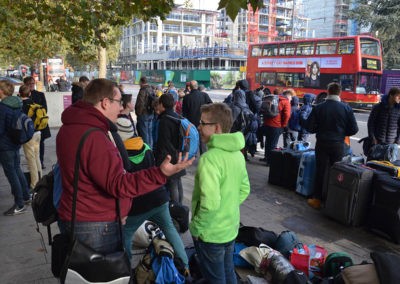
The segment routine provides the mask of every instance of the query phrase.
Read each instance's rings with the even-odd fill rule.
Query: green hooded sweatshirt
[[[21,109],[23,104],[21,98],[17,96],[9,96],[5,98],[1,101],[1,102],[6,105],[13,109]]]
[[[203,242],[220,244],[229,242],[235,239],[238,233],[240,218],[240,204],[246,199],[250,192],[250,186],[244,157],[240,150],[245,146],[244,135],[240,132],[233,133],[215,134],[211,136],[207,145],[209,150],[200,157],[196,174],[193,194],[192,199],[192,218],[190,226],[190,231],[192,236],[200,238]]]

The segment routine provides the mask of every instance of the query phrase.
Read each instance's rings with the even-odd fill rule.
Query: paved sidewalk
[[[292,230],[296,232],[302,242],[306,244],[317,244],[325,247],[329,252],[338,251],[346,251],[353,257],[356,263],[370,259],[369,255],[370,251],[391,251],[400,254],[400,246],[390,242],[369,232],[363,228],[350,228],[337,223],[325,217],[319,212],[308,207],[305,198],[300,196],[289,190],[274,186],[268,184],[268,169],[257,160],[264,154],[261,152],[249,161],[247,166],[251,182],[251,194],[241,207],[241,220],[244,225],[257,226],[279,233],[284,230]],[[0,248],[2,259],[2,263],[0,267],[0,283],[59,283],[51,274],[50,266],[51,256],[47,238],[46,227],[40,226],[48,253],[43,249],[40,236],[36,231],[36,225],[30,207],[27,213],[16,216],[8,217],[0,214]],[[6,211],[13,203],[9,185],[2,170],[0,170],[0,213]],[[49,171],[56,160],[55,149],[55,139],[58,129],[52,129],[52,137],[46,141],[45,162],[46,167],[45,174]],[[187,170],[188,174],[183,178],[184,190],[184,203],[190,205],[191,191],[192,193],[196,165]],[[185,233],[183,237],[186,244],[190,244],[190,233]],[[27,171],[26,164],[21,149],[23,171]],[[57,232],[57,228],[53,225],[52,229],[53,235]]]

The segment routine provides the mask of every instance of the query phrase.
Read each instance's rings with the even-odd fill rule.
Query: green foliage
[[[384,59],[384,69],[396,68],[400,67],[400,3],[398,0],[377,0],[373,1],[367,0],[356,0],[356,8],[350,11],[350,17],[358,21],[361,27],[365,27],[370,29],[371,34],[379,38],[382,42]]]
[[[249,5],[251,6],[253,11],[255,11],[264,7],[263,0],[220,0],[218,8],[219,9],[225,8],[228,16],[230,17],[232,21],[235,21],[235,19],[241,8],[247,10]]]

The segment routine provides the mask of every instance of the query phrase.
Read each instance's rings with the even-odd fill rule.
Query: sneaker
[[[316,198],[311,198],[307,200],[308,205],[313,208],[316,209],[320,209],[321,207],[321,200],[320,200]]]
[[[26,212],[26,208],[25,206],[19,207],[16,205],[15,205],[8,210],[3,213],[6,216],[12,216],[24,213]]]
[[[267,158],[260,158],[259,161],[264,162],[268,161],[265,159]]]
[[[27,205],[31,204],[32,200],[32,193],[29,193],[29,198],[26,200],[24,200],[25,205]]]

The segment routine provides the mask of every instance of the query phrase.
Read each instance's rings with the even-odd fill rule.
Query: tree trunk
[[[106,78],[106,59],[107,53],[106,49],[100,46],[98,47],[98,51],[99,69],[99,78]]]

